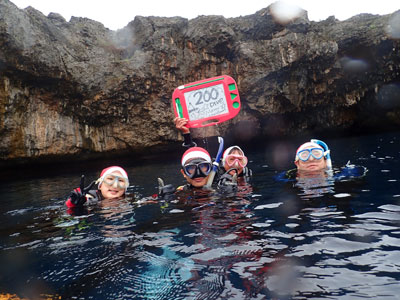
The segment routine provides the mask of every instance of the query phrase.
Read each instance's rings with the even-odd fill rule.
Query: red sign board
[[[188,119],[187,127],[194,128],[209,126],[217,124],[228,120],[234,117],[239,113],[241,105],[238,89],[235,81],[232,77],[225,75],[210,78],[186,84],[175,89],[172,96],[173,105],[175,116]]]

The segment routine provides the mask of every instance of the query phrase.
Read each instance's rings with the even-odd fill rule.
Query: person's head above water
[[[203,148],[197,147],[190,148],[183,154],[181,162],[182,169],[181,172],[189,184],[195,187],[202,187],[206,185],[209,175],[212,169],[212,162],[210,154]]]
[[[112,166],[102,170],[100,177],[96,182],[98,183],[98,187],[103,197],[109,199],[122,197],[125,193],[129,185],[128,175],[124,169],[118,166]]]
[[[239,146],[231,146],[224,151],[222,159],[222,163],[225,170],[226,171],[233,168],[237,170],[238,174],[242,173],[243,172],[243,168],[247,165],[248,160],[243,151]]]
[[[318,140],[312,140],[303,144],[297,149],[295,158],[295,162],[294,162],[297,167],[298,171],[319,171],[323,170],[327,168],[327,158],[329,154],[329,150],[324,149],[324,147],[320,144],[327,145],[321,141],[320,143],[317,143]]]

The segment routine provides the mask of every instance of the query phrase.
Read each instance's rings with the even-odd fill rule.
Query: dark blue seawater
[[[305,139],[276,141],[248,150],[249,166],[253,171],[253,181],[248,185],[242,186],[236,194],[200,193],[183,193],[170,202],[150,202],[143,198],[156,193],[157,176],[174,185],[184,183],[179,171],[179,153],[164,156],[159,159],[125,165],[136,194],[135,199],[104,201],[89,207],[88,211],[78,216],[68,214],[62,198],[79,183],[80,172],[53,170],[50,176],[31,177],[20,180],[3,180],[0,186],[0,295],[10,294],[31,299],[315,299],[400,299],[400,132],[375,135],[324,139],[331,149],[334,168],[340,168],[348,162],[368,169],[364,177],[315,182],[278,181],[274,178],[282,171],[293,168],[294,151]],[[97,170],[90,169],[85,173],[89,180],[95,179],[104,166],[100,162]]]

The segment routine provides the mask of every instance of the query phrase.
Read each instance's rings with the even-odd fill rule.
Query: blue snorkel
[[[208,180],[206,185],[204,186],[208,188],[211,187],[213,181],[216,173],[219,167],[219,163],[220,163],[223,151],[224,145],[224,140],[222,137],[218,137],[219,147],[215,161],[213,163],[213,167],[211,172],[210,172]]]
[[[328,170],[332,170],[332,163],[330,153],[330,151],[326,143],[320,140],[316,139],[311,139],[311,142],[315,143],[321,146],[324,150],[324,156],[326,157],[326,161]]]

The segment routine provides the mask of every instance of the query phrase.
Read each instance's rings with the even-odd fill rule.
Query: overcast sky
[[[231,0],[203,0],[199,1],[177,0],[86,0],[10,0],[20,8],[25,8],[31,6],[47,15],[51,12],[55,12],[61,14],[68,22],[72,16],[84,17],[101,22],[106,27],[113,30],[119,29],[125,26],[138,15],[143,16],[163,16],[167,17],[178,16],[190,19],[197,17],[199,15],[222,15],[228,18],[252,14],[259,10],[268,6],[275,1],[263,0],[247,0],[239,2]],[[341,21],[361,13],[384,14],[391,13],[400,9],[400,0],[381,0],[377,1],[361,0],[286,0],[285,2],[302,8],[308,11],[308,16],[310,20],[317,21],[323,20],[332,15]]]

